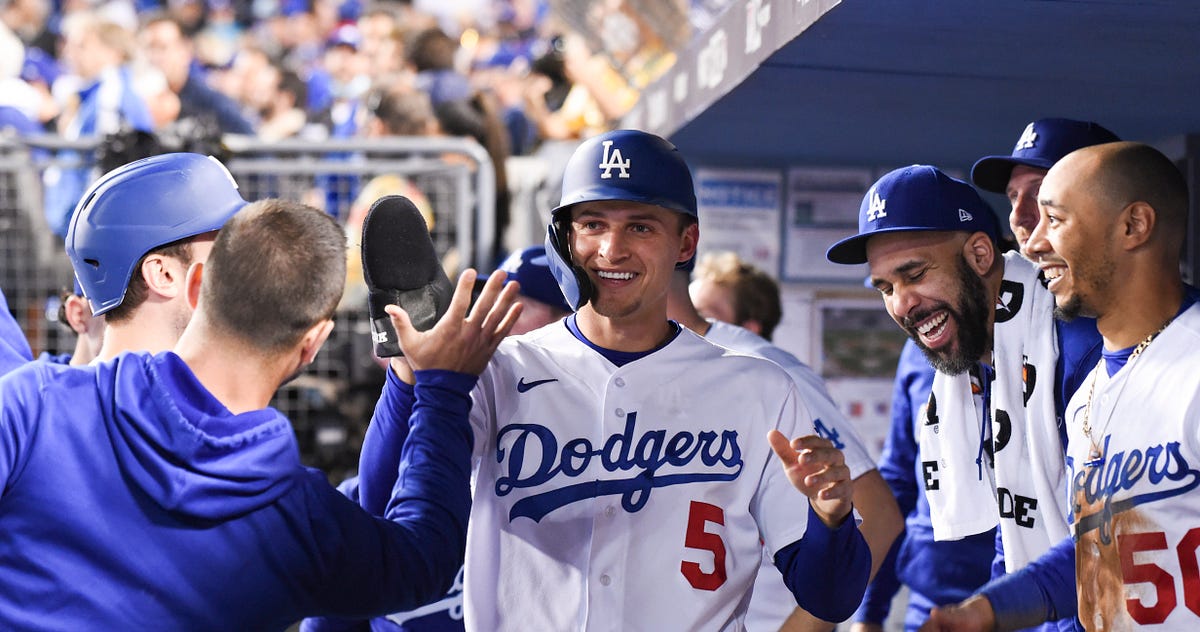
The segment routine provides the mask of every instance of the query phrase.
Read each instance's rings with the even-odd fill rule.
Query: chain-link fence
[[[247,139],[225,138],[223,159],[247,200],[277,197],[299,200],[329,211],[347,227],[349,261],[346,293],[337,314],[334,331],[314,363],[301,376],[281,388],[271,404],[292,419],[306,464],[324,469],[335,482],[355,470],[361,440],[384,378],[383,366],[372,355],[359,253],[362,219],[371,203],[383,195],[402,194],[413,200],[430,225],[436,249],[450,275],[467,266],[489,270],[494,257],[495,207],[494,172],[486,152],[475,141],[459,138],[395,138],[336,143],[291,141],[264,145]],[[72,142],[52,136],[22,139],[0,138],[0,251],[3,257],[0,284],[35,353],[70,353],[75,335],[55,322],[59,292],[73,283],[61,236],[55,235],[43,210],[47,191],[45,174],[76,168],[95,178],[96,140]]]

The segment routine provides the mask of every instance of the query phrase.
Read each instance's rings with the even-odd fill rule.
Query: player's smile
[[[604,285],[621,285],[634,279],[638,274],[628,271],[614,271],[610,270],[596,269],[595,271],[596,275]]]
[[[1044,277],[1047,281],[1047,289],[1053,294],[1058,295],[1065,290],[1066,281],[1064,279],[1067,275],[1069,271],[1068,266],[1060,260],[1053,260],[1047,261],[1047,257],[1040,257],[1038,261],[1039,267]]]
[[[953,321],[951,312],[947,310],[937,310],[932,314],[916,320],[916,326],[907,326],[910,332],[915,331],[925,346],[931,349],[936,349],[953,342],[953,329],[951,325]]]

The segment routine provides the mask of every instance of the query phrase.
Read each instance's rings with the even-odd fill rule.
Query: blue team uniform
[[[418,395],[408,437],[400,455],[400,480],[382,519],[372,517],[328,485],[322,472],[301,467],[291,424],[271,407],[234,415],[208,393],[178,356],[127,353],[110,362],[78,369],[37,361],[0,379],[0,629],[280,630],[308,614],[374,615],[418,606],[445,593],[462,561],[470,499],[469,480],[472,434],[467,418],[475,377],[448,373]]]

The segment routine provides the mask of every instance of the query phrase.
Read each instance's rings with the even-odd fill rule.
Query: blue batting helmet
[[[663,138],[638,130],[621,129],[602,134],[581,143],[567,163],[564,174],[560,204],[553,210],[546,240],[547,253],[553,274],[569,304],[576,310],[590,299],[591,289],[585,274],[572,266],[565,223],[570,219],[563,212],[580,203],[599,201],[630,201],[658,206],[699,219],[693,180],[688,166],[675,146]]]
[[[77,279],[92,307],[95,316],[118,307],[122,302],[135,267],[140,259],[155,248],[218,229],[247,203],[238,192],[237,185],[229,171],[216,158],[192,153],[171,153],[138,160],[113,170],[102,176],[84,193],[72,216],[66,239],[66,249]]]

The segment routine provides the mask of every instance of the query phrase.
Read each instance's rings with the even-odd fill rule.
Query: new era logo
[[[886,200],[881,198],[875,190],[872,190],[868,209],[867,222],[875,221],[887,216],[885,210],[886,204]]]
[[[973,215],[967,211],[963,209],[958,209],[959,218],[960,222],[969,222],[974,220]]]
[[[618,177],[624,179],[630,178],[629,170],[630,166],[630,159],[624,159],[620,149],[612,147],[614,141],[603,141],[603,156],[598,168],[604,169],[600,176],[601,179],[608,179],[612,177],[612,170],[619,170]]]
[[[1030,123],[1025,129],[1016,144],[1014,151],[1026,149],[1030,149],[1034,147],[1038,136],[1034,129],[1033,123]]]

